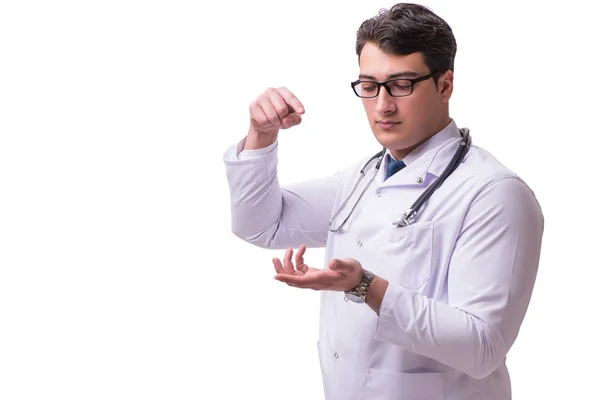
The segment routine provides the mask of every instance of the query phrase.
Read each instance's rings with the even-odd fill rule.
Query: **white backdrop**
[[[0,399],[150,399],[323,398],[316,351],[318,311],[318,292],[293,289],[272,279],[271,257],[283,253],[253,248],[230,233],[229,196],[221,154],[246,134],[249,103],[269,86],[288,86],[307,108],[302,125],[280,135],[280,179],[282,184],[332,173],[379,148],[369,129],[360,100],[352,94],[349,84],[359,73],[353,42],[358,24],[392,2],[374,1],[234,1],[205,4],[195,1],[7,1],[0,2]],[[487,149],[526,180],[541,201],[546,220],[542,260],[533,299],[518,341],[508,355],[515,399],[588,398],[597,392],[599,342],[597,285],[600,273],[597,251],[600,197],[589,189],[597,182],[598,93],[596,28],[583,1],[536,6],[522,2],[430,1],[425,3],[449,22],[459,41],[451,113],[459,125],[470,127],[475,144]],[[308,263],[322,266],[323,250],[308,250]]]

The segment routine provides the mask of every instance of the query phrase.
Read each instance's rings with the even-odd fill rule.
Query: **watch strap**
[[[371,283],[374,278],[374,274],[367,270],[363,270],[363,274],[360,281],[357,286],[345,292],[347,295],[351,295],[355,296],[359,298],[365,303],[367,299],[367,293]]]

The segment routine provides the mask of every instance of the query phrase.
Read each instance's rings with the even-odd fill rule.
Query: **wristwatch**
[[[363,270],[363,274],[360,281],[356,287],[345,292],[345,297],[346,299],[356,303],[362,303],[366,302],[366,298],[369,287],[371,283],[374,278],[374,274],[366,270]]]

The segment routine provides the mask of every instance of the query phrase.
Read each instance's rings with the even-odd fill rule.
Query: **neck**
[[[396,160],[401,160],[405,158],[408,154],[428,140],[433,136],[443,130],[451,121],[451,120],[447,114],[443,117],[439,119],[441,120],[436,124],[434,126],[427,135],[425,135],[423,139],[414,145],[407,148],[390,150],[390,152]]]

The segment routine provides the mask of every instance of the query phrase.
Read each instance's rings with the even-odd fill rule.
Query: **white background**
[[[318,292],[293,289],[274,280],[270,258],[281,253],[252,247],[231,235],[228,190],[221,153],[246,134],[249,103],[269,86],[287,85],[303,102],[307,111],[302,125],[282,133],[279,147],[281,184],[328,174],[378,149],[358,100],[348,86],[359,72],[353,42],[360,22],[394,3],[379,1],[234,1],[206,4],[196,1],[1,1],[0,6],[0,399],[150,399],[323,398],[316,351],[318,308]],[[590,11],[576,1],[557,3],[432,1],[425,3],[450,23],[459,41],[451,113],[459,125],[470,127],[475,144],[484,147],[528,182],[542,203],[546,224],[540,269],[530,309],[508,361],[513,383],[514,399],[591,398],[597,395],[599,344],[598,311],[598,226],[597,161],[598,125],[597,30]],[[310,250],[305,258],[314,266],[322,265],[323,250]]]

